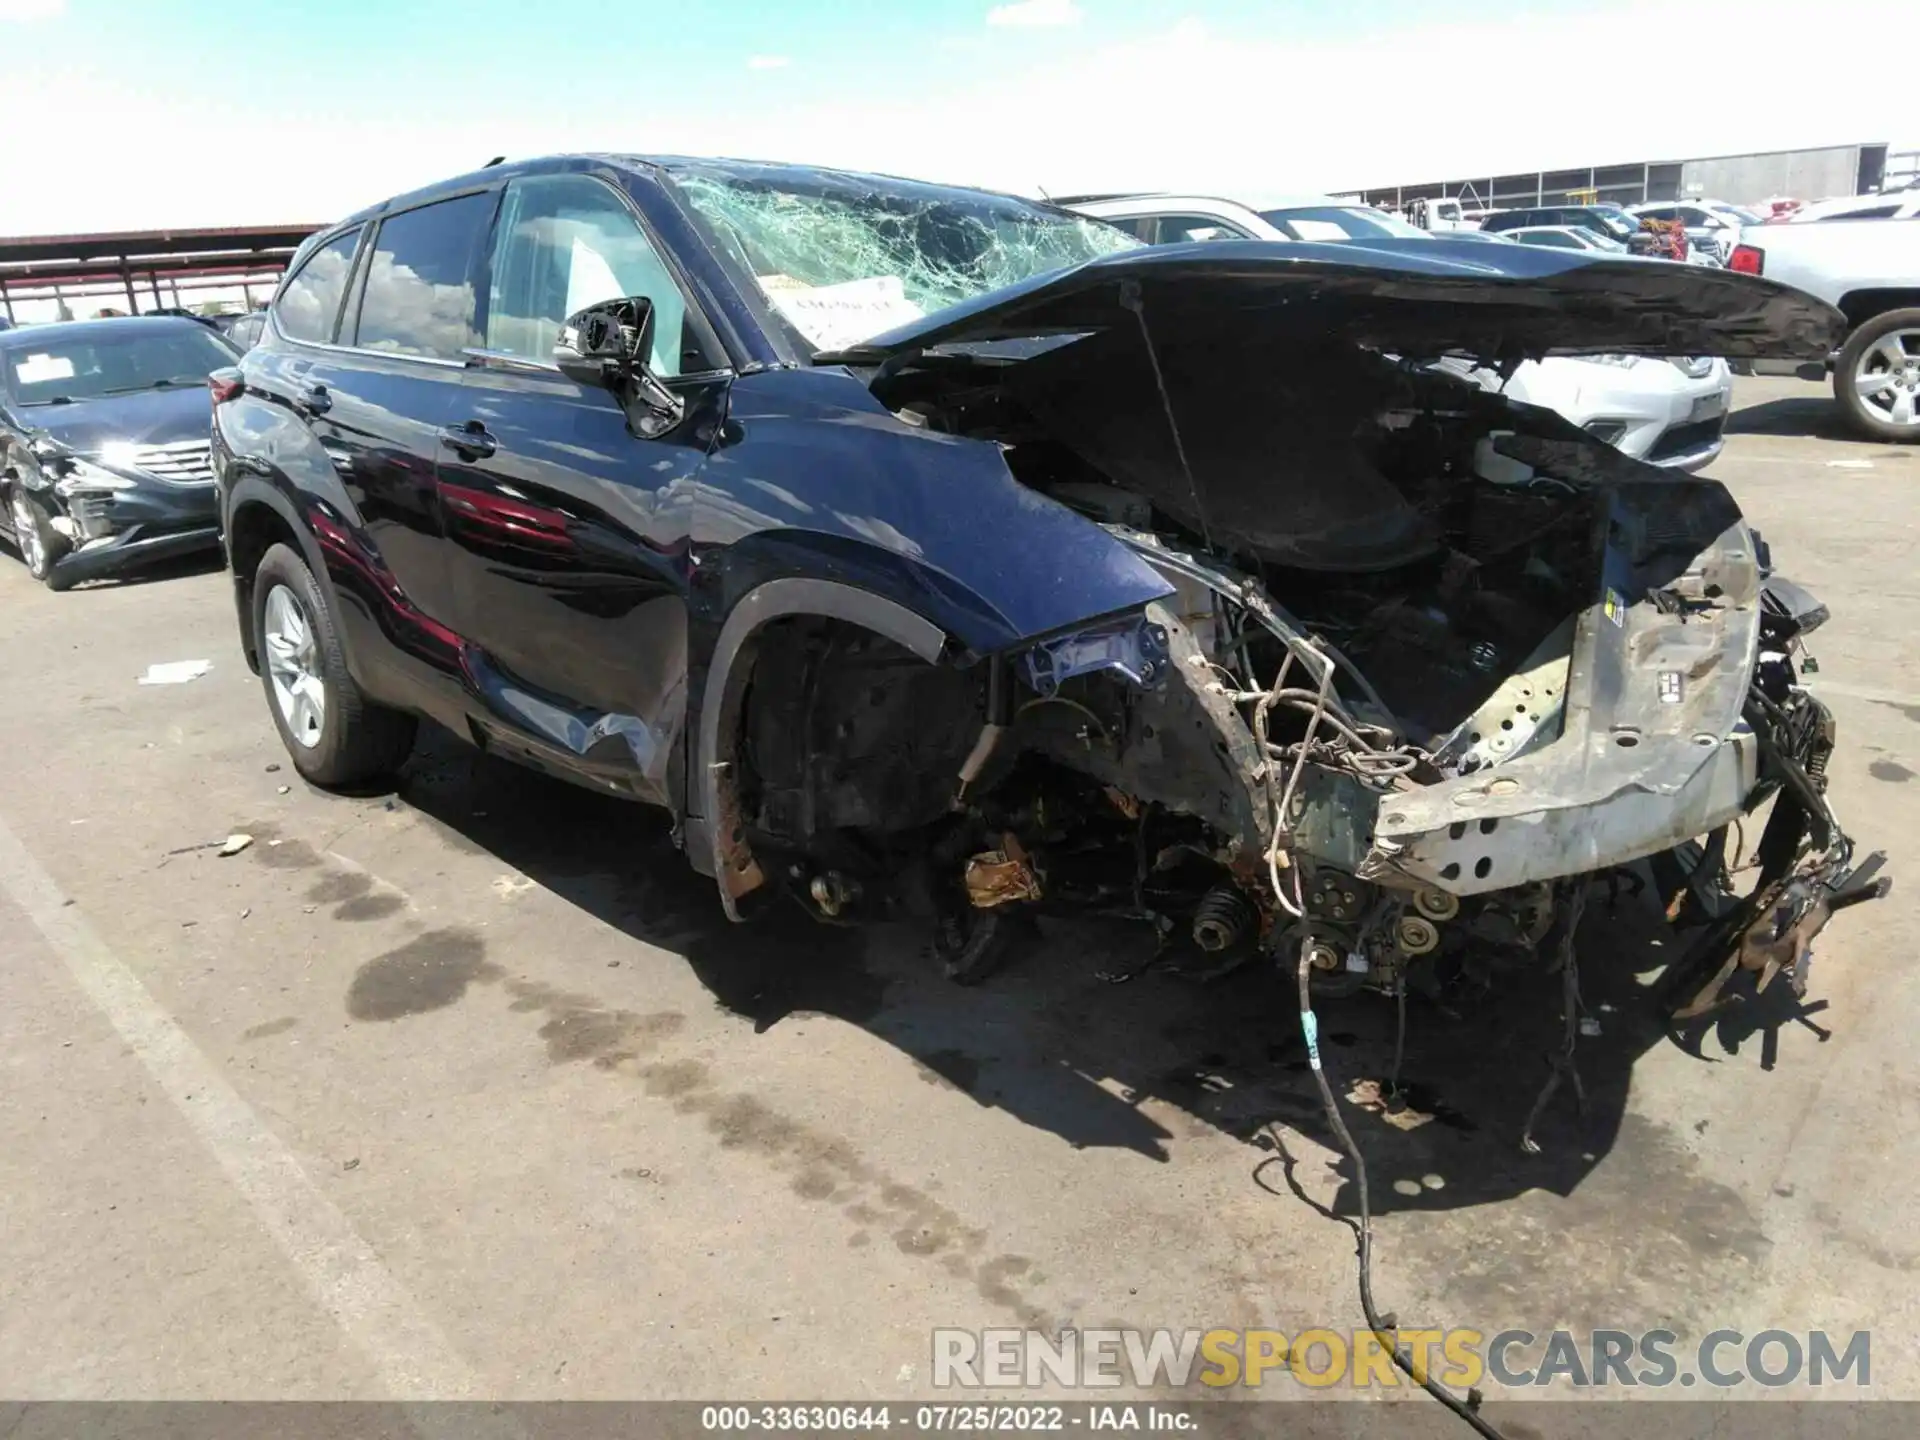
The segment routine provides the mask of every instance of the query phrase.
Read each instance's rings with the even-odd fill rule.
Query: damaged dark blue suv
[[[682,848],[738,919],[779,896],[835,922],[907,909],[933,919],[952,974],[983,974],[1035,913],[1057,904],[1122,910],[1211,952],[1282,953],[1325,988],[1455,982],[1466,951],[1531,953],[1587,875],[1663,855],[1700,898],[1684,1003],[1706,1004],[1733,963],[1801,972],[1811,934],[1856,891],[1849,843],[1823,799],[1832,720],[1794,675],[1798,642],[1825,613],[1778,583],[1726,490],[1631,461],[1561,421],[1430,368],[1444,354],[1503,364],[1551,352],[1825,356],[1844,324],[1827,306],[1751,277],[1510,246],[1467,257],[1241,241],[1147,248],[1093,220],[1008,196],[791,166],[596,156],[498,166],[374,207],[315,236],[291,266],[259,345],[215,379],[214,452],[242,640],[297,769],[319,785],[355,785],[401,764],[422,715],[491,752],[671,812]],[[1770,844],[1755,895],[1722,906],[1728,824],[1771,796]]]

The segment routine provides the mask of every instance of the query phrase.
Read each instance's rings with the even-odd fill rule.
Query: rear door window
[[[1157,223],[1157,217],[1149,215],[1133,217],[1095,217],[1147,244],[1153,244]]]
[[[1165,215],[1158,217],[1158,244],[1186,243],[1211,240],[1248,238],[1243,231],[1216,217],[1190,215]]]
[[[358,227],[335,238],[314,251],[284,288],[273,308],[280,331],[293,339],[315,343],[332,342],[361,232]]]
[[[466,350],[480,345],[475,278],[476,262],[497,198],[492,191],[455,197],[390,216],[381,223],[366,270],[355,342],[361,348],[458,361]]]

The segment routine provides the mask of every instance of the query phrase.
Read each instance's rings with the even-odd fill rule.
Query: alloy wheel
[[[1920,427],[1920,329],[1890,330],[1861,354],[1853,379],[1861,403],[1871,416],[1891,425]]]
[[[16,489],[11,496],[10,512],[16,543],[31,572],[36,575],[43,573],[46,567],[46,557],[37,520],[23,492]]]
[[[285,585],[275,585],[266,598],[263,620],[265,657],[275,702],[288,732],[301,747],[311,749],[319,744],[325,724],[326,694],[311,617],[295,592]]]

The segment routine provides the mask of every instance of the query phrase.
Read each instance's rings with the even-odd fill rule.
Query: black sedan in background
[[[37,326],[0,333],[0,532],[10,537],[32,574],[55,590],[219,543],[218,515],[209,460],[209,371],[232,364],[238,353],[209,326],[191,318],[147,316]]]
[[[1602,204],[1549,206],[1495,212],[1482,222],[1482,231],[1490,233],[1542,227],[1571,227],[1589,230],[1625,245],[1634,255],[1664,254],[1657,238],[1642,228],[1637,217],[1617,205]]]
[[[215,325],[235,349],[243,353],[259,342],[263,331],[267,315],[266,309],[258,309],[242,314],[216,317]]]

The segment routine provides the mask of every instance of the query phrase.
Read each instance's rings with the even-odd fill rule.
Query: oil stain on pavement
[[[644,1014],[603,1004],[593,997],[506,973],[486,957],[486,942],[472,931],[454,927],[427,932],[362,964],[349,985],[345,1008],[354,1020],[388,1022],[445,1008],[463,1000],[475,986],[501,986],[513,1012],[540,1014],[539,1034],[551,1065],[585,1064],[637,1082],[645,1094],[702,1125],[722,1149],[749,1156],[786,1179],[791,1193],[810,1204],[832,1205],[841,1211],[854,1235],[884,1232],[900,1253],[932,1262],[1028,1327],[1050,1329],[1056,1321],[1022,1282],[1034,1267],[1024,1256],[992,1253],[988,1234],[918,1188],[896,1180],[859,1153],[848,1141],[785,1114],[752,1094],[724,1087],[705,1060],[661,1055],[660,1051],[685,1028],[685,1016],[673,1011]]]
[[[485,959],[485,943],[475,934],[461,929],[443,929],[426,933],[365,963],[356,973],[348,991],[347,1012],[354,1020],[389,1021],[444,1008],[458,1002],[475,982],[498,980],[504,972]]]

